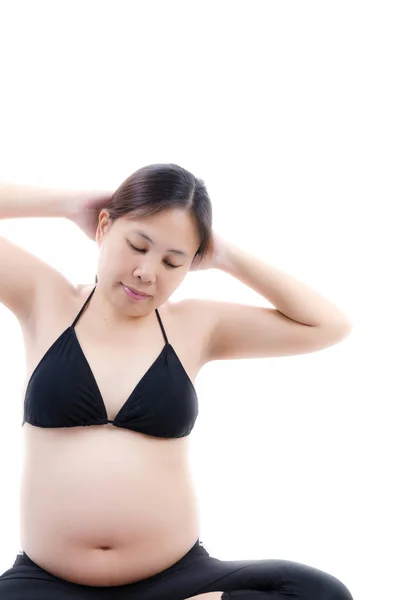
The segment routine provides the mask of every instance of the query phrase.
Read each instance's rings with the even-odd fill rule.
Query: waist
[[[159,560],[153,555],[148,566],[148,556],[143,557],[144,549],[141,550],[141,557],[121,557],[119,553],[117,555],[113,554],[113,560],[109,561],[109,556],[94,554],[86,555],[81,563],[72,567],[64,562],[58,566],[55,561],[38,559],[33,560],[32,556],[24,550],[18,554],[14,563],[13,567],[28,567],[34,570],[32,576],[50,580],[56,578],[82,585],[107,587],[124,585],[141,581],[164,571],[168,573],[171,568],[179,568],[187,562],[194,560],[201,556],[206,557],[210,556],[198,536],[194,543],[182,548],[177,552],[171,553]]]
[[[35,562],[32,559],[23,549],[18,554],[12,567],[19,566],[24,566],[35,567],[38,569],[42,568]],[[188,557],[194,555],[203,555],[208,556],[209,554],[203,545],[203,543],[199,537],[198,537],[193,545],[184,556]]]

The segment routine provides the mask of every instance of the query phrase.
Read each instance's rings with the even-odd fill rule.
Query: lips
[[[130,286],[125,286],[127,285],[123,284],[126,288],[130,290],[136,294],[143,297],[149,297],[149,295],[141,292]]]

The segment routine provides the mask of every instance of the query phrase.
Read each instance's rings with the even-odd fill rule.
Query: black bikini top
[[[92,371],[80,345],[74,328],[95,290],[95,286],[74,321],[49,348],[33,372],[28,383],[24,403],[24,414],[22,426],[25,422],[43,428],[56,428],[112,424],[118,427],[161,438],[180,438],[188,435],[193,428],[198,414],[198,399],[194,386],[172,346],[168,341],[158,310],[155,311],[165,340],[165,344],[160,354],[138,383],[116,416],[113,421],[109,420],[104,402]]]

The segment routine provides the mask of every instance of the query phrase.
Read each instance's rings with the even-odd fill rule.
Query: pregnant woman
[[[24,336],[27,366],[23,410],[24,458],[21,491],[21,547],[13,566],[0,576],[0,600],[182,600],[195,598],[203,600],[276,600],[296,598],[302,600],[352,600],[348,588],[334,576],[304,564],[278,559],[223,561],[209,555],[201,541],[197,499],[189,467],[189,437],[198,415],[198,400],[193,382],[203,365],[214,360],[272,357],[314,352],[342,341],[352,331],[348,318],[334,305],[303,284],[272,267],[213,232],[211,204],[204,182],[176,164],[155,164],[141,168],[128,177],[114,193],[67,191],[4,184],[0,185],[0,218],[61,217],[72,219],[99,247],[95,284],[72,285],[61,273],[5,238],[0,236],[0,300],[17,318]],[[222,269],[269,300],[275,308],[190,298],[176,302],[169,300],[189,271],[210,268]],[[73,260],[78,260],[72,246],[65,249]]]

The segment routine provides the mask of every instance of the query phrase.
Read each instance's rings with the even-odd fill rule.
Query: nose
[[[150,265],[140,265],[135,268],[134,273],[134,277],[139,278],[142,282],[149,283],[155,283],[156,277],[154,269],[154,267],[150,267]]]

